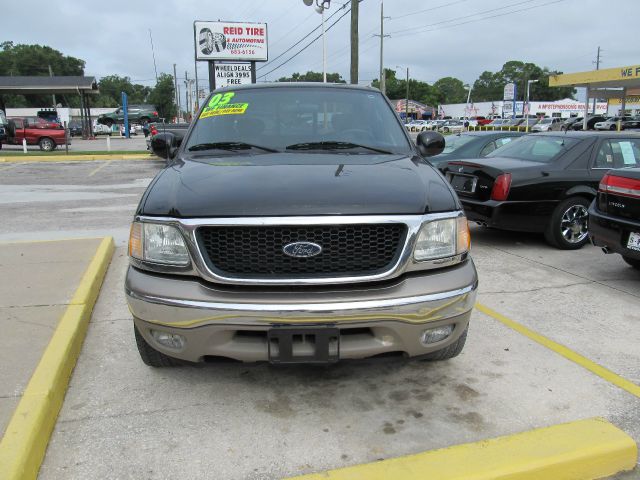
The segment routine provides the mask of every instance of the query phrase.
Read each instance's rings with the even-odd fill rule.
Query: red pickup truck
[[[64,146],[66,137],[64,128],[58,124],[45,121],[41,119],[23,118],[11,118],[8,123],[8,129],[6,143],[8,144],[21,145],[25,138],[27,145],[38,145],[42,151],[52,151],[58,146]],[[69,145],[71,140],[68,140]]]

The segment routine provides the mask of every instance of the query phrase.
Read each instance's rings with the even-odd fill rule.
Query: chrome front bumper
[[[244,361],[259,361],[269,359],[265,332],[274,326],[330,325],[341,330],[340,358],[361,358],[391,352],[401,352],[410,356],[425,354],[445,347],[456,340],[466,327],[475,301],[478,275],[470,258],[461,264],[439,270],[414,273],[386,283],[325,287],[252,287],[216,286],[190,278],[154,274],[130,267],[126,276],[125,289],[128,303],[138,329],[151,346],[169,355],[191,361],[200,361],[206,356],[222,356]],[[425,328],[454,324],[454,331],[447,339],[425,346],[418,339]],[[185,347],[179,351],[164,347],[156,342],[151,334],[152,329],[181,334],[185,339]]]

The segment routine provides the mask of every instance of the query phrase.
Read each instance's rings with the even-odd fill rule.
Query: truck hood
[[[449,185],[439,172],[420,158],[401,155],[363,155],[308,153],[275,153],[269,154],[211,157],[197,155],[181,158],[158,174],[143,196],[137,214],[154,216],[193,217],[279,216],[388,214],[418,214],[456,210],[461,206]]]

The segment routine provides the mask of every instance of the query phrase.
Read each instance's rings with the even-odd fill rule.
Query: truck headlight
[[[176,227],[169,225],[140,222],[133,222],[131,227],[129,243],[129,255],[134,258],[148,262],[178,266],[185,266],[189,264],[189,255],[182,235]]]
[[[418,235],[414,250],[414,260],[420,261],[432,260],[449,257],[467,252],[470,247],[470,235],[467,222],[466,217],[458,217],[431,221],[423,224]]]

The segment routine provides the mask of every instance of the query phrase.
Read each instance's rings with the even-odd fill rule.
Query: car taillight
[[[153,126],[150,128],[150,132],[152,136],[154,136],[158,134],[158,131],[156,127],[154,126]]]
[[[601,181],[599,185],[599,191],[606,193],[612,193],[619,195],[637,198],[640,198],[640,180],[617,176],[610,174],[606,174]]]
[[[505,173],[498,176],[495,181],[491,193],[491,199],[498,201],[503,201],[507,199],[510,190],[512,175],[509,173]]]

